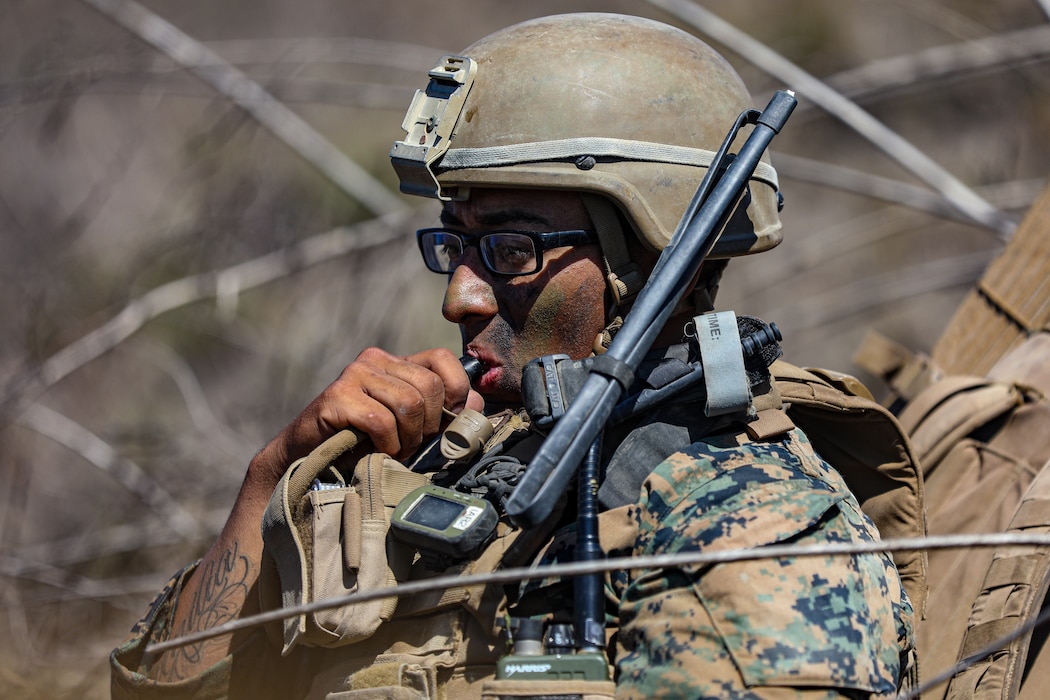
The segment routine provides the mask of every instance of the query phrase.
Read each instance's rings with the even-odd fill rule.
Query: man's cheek
[[[547,303],[545,299],[549,294],[549,288],[532,285],[512,286],[503,292],[500,307],[503,315],[507,320],[513,330],[519,334],[528,331],[535,323],[533,318],[537,311]]]
[[[549,286],[533,300],[528,313],[524,318],[521,330],[522,342],[525,347],[537,349],[541,355],[561,350],[550,346],[552,341],[564,335],[577,320],[571,313],[566,313],[572,301],[562,290]]]

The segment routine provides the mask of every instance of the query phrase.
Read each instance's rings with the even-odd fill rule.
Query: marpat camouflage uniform
[[[894,695],[902,662],[901,653],[911,645],[911,607],[903,593],[897,572],[886,555],[770,559],[635,573],[621,594],[617,651],[618,691],[626,696],[656,698],[765,696],[761,689],[772,686],[778,698],[789,688],[814,687],[806,697],[835,696],[838,691]],[[781,543],[811,544],[873,540],[878,535],[836,472],[817,457],[803,433],[794,430],[780,441],[750,444],[741,450],[732,439],[708,439],[661,463],[646,482],[638,512],[639,536],[633,551],[638,556],[696,550],[707,551]]]
[[[904,657],[912,648],[912,611],[894,567],[887,555],[787,557],[677,569],[617,572],[608,579],[608,628],[613,634],[609,652],[615,668],[618,698],[814,698],[892,696],[896,691]],[[608,552],[610,556],[663,554],[699,550],[708,551],[775,544],[871,541],[878,534],[838,474],[814,453],[806,436],[797,428],[772,440],[751,443],[736,433],[704,438],[661,462],[643,483],[639,502],[622,510],[634,533],[625,547]],[[283,688],[281,698],[305,697],[324,666],[348,666],[336,658],[376,653],[369,642],[332,649],[300,648],[283,660],[260,629],[244,648],[254,659],[229,659],[181,687],[209,690],[207,697],[254,697],[263,689]],[[114,698],[172,697],[142,675],[142,650],[170,607],[175,593],[172,589],[113,657]],[[514,614],[547,615],[572,620],[571,581],[546,580],[525,584]],[[452,655],[468,661],[475,690],[480,693],[479,664],[489,664],[496,640],[464,639]],[[549,545],[543,561],[564,560],[571,550],[571,527]],[[253,670],[246,680],[253,688],[226,688],[236,667]],[[471,665],[468,644],[486,654]],[[335,673],[331,691],[346,690]]]

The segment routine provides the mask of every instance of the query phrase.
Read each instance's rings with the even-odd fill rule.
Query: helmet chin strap
[[[626,238],[627,232],[614,204],[606,198],[588,193],[581,193],[581,198],[587,210],[593,226],[598,234],[606,276],[609,305],[606,311],[607,324],[603,330],[596,335],[593,345],[593,352],[597,355],[603,354],[609,347],[615,334],[623,324],[622,314],[626,312],[634,298],[646,281],[639,265],[630,259]]]
[[[714,309],[714,300],[718,290],[722,273],[728,263],[727,259],[706,262],[703,268],[697,284],[692,291],[683,298],[674,312],[673,316],[683,316],[690,319],[698,315],[710,312]],[[623,324],[623,317],[618,313],[619,309],[614,307],[608,312],[613,316],[602,331],[597,334],[593,346],[593,351],[595,355],[603,354],[610,346],[616,333]]]
[[[602,354],[608,349],[635,297],[647,281],[641,267],[630,258],[626,237],[634,234],[626,229],[624,221],[611,201],[602,196],[581,192],[581,197],[599,237],[606,273],[607,287],[611,301],[610,307],[607,311],[607,326],[596,336],[593,346],[594,354]],[[704,263],[698,283],[691,293],[683,298],[674,314],[688,312],[689,319],[700,313],[705,313],[714,309],[714,300],[727,260],[717,260]]]
[[[581,193],[582,200],[598,236],[604,259],[608,289],[613,302],[613,313],[628,309],[631,302],[644,285],[646,280],[641,268],[630,256],[626,236],[633,235],[625,229],[623,221],[614,204],[604,197],[588,193]]]

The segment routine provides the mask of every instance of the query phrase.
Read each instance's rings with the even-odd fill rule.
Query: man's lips
[[[489,353],[481,349],[468,346],[467,353],[481,362],[483,366],[484,370],[480,378],[474,382],[475,388],[481,392],[490,391],[498,387],[503,370],[502,363]]]
[[[497,390],[500,385],[500,378],[502,374],[502,367],[494,367],[488,369],[485,373],[475,384],[475,388],[482,394],[488,394]]]
[[[501,366],[502,362],[492,352],[485,348],[470,343],[466,345],[466,354],[478,360],[486,368]]]

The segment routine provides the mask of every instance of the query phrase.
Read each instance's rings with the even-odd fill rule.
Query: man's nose
[[[442,308],[443,316],[452,323],[462,324],[473,317],[486,318],[494,316],[499,310],[488,273],[484,268],[476,249],[468,248],[464,252],[461,260],[450,275]]]

